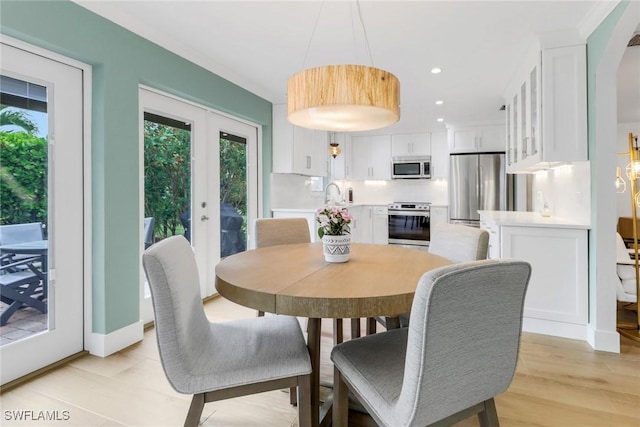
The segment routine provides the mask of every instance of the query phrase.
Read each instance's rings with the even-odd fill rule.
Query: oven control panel
[[[426,211],[430,211],[430,203],[426,202],[420,202],[416,203],[412,202],[395,202],[388,205],[388,209],[401,210],[409,210]]]

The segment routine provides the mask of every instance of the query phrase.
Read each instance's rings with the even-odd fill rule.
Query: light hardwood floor
[[[145,340],[107,358],[85,356],[34,380],[3,393],[0,399],[1,413],[0,424],[4,426],[181,426],[191,398],[174,392],[165,378],[158,356],[154,328],[145,331]],[[584,342],[531,334],[523,334],[517,373],[509,389],[495,401],[502,426],[612,426],[640,426],[640,345],[623,339],[621,355],[594,351]],[[297,426],[296,411],[289,403],[288,395],[282,390],[207,404],[203,413],[203,426],[264,426],[282,427]],[[220,297],[205,304],[207,314],[212,321],[255,316],[255,311],[233,304]],[[58,411],[59,416],[68,415],[68,421],[17,421],[13,419],[17,411]],[[332,341],[331,324],[327,321],[323,326],[322,346],[323,356],[322,380],[331,381],[332,370],[328,357]],[[474,418],[460,422],[457,426],[476,426],[478,421]],[[350,329],[345,322],[345,334]]]

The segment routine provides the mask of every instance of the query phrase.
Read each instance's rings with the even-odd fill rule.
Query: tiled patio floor
[[[19,340],[40,332],[47,330],[47,314],[43,314],[31,307],[24,307],[13,314],[5,326],[0,326],[0,346]],[[3,313],[7,307],[7,304],[0,302],[0,313]]]

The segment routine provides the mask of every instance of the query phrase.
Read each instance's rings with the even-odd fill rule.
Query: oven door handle
[[[429,211],[418,211],[398,210],[388,210],[388,215],[391,216],[395,215],[412,216],[427,217],[431,216]]]

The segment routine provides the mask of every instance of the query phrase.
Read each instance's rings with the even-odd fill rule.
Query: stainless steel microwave
[[[427,179],[431,178],[431,156],[424,156],[422,157],[393,157],[391,168],[392,179]]]

